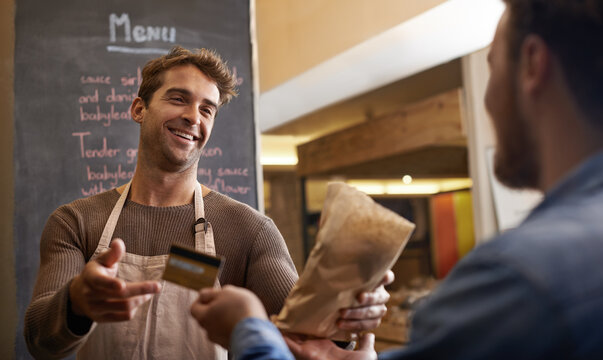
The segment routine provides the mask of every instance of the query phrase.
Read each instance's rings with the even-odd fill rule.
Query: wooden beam
[[[459,88],[449,92],[438,95],[418,103],[408,106],[401,110],[389,114],[322,137],[298,146],[298,160],[297,171],[300,176],[321,175],[335,172],[339,169],[348,168],[426,149],[432,147],[445,147],[450,146],[462,148],[466,146],[466,138],[462,124],[461,109],[461,92]]]
[[[415,178],[450,178],[469,177],[467,148],[464,146],[430,146],[413,151],[386,157],[380,159],[329,170],[319,175],[327,178],[338,177],[360,179],[400,178],[404,175],[408,174]]]

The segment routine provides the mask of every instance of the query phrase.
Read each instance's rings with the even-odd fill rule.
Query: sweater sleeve
[[[257,295],[262,301],[269,315],[276,314],[280,311],[289,292],[297,280],[298,276],[284,240],[274,223],[268,218],[263,226],[257,234],[254,240],[251,250],[247,272],[246,287]]]
[[[76,318],[68,311],[69,297],[69,285],[74,276],[80,273],[85,265],[85,258],[75,225],[77,221],[72,219],[59,209],[50,216],[42,234],[40,246],[40,266],[32,298],[25,315],[24,334],[29,351],[36,358],[62,358],[76,351],[78,347],[82,345],[93,327],[93,323],[89,320],[82,322],[82,318]],[[82,334],[76,334],[70,330],[69,325],[76,324]],[[69,316],[73,317],[68,321]]]

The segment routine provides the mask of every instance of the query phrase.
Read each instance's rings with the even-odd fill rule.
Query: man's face
[[[147,107],[140,105],[141,117],[134,120],[141,124],[140,148],[142,157],[168,171],[181,171],[197,165],[202,149],[209,139],[218,107],[220,94],[215,83],[193,65],[182,65],[167,70],[163,75],[163,84],[153,95]]]
[[[494,162],[494,170],[497,177],[503,184],[513,188],[536,188],[539,183],[539,171],[531,127],[521,109],[521,100],[518,85],[518,70],[517,62],[513,60],[509,50],[508,31],[508,9],[503,15],[500,21],[488,56],[488,60],[491,72],[485,97],[485,105],[492,119],[497,139],[497,147]]]

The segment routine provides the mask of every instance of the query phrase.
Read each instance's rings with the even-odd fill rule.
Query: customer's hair
[[[218,89],[220,94],[220,107],[230,101],[232,97],[237,95],[236,88],[236,80],[226,64],[214,50],[204,49],[198,49],[193,52],[176,45],[165,55],[150,61],[145,65],[142,71],[142,82],[138,91],[138,95],[144,102],[147,107],[155,91],[162,86],[164,74],[167,70],[177,66],[190,64],[195,66],[204,74],[216,83]]]
[[[508,7],[509,15],[509,42],[511,54],[517,60],[522,42],[528,34],[535,34],[541,37],[560,61],[567,82],[580,108],[596,125],[603,127],[603,48],[602,44],[603,36],[603,0],[504,0]]]

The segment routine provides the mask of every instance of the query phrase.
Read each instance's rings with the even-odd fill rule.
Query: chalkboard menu
[[[22,335],[24,311],[29,303],[39,263],[39,239],[46,221],[51,212],[60,205],[122,185],[132,177],[136,164],[139,126],[130,119],[129,107],[141,82],[141,69],[148,60],[165,53],[176,44],[191,49],[203,47],[216,49],[237,75],[239,96],[219,111],[209,143],[206,146],[199,165],[198,178],[200,182],[235,199],[257,208],[256,158],[251,65],[249,2],[240,0],[141,0],[129,1],[107,0],[16,0],[14,153],[15,179],[15,251],[17,282],[17,297],[20,319],[17,335],[17,358],[29,358]]]

